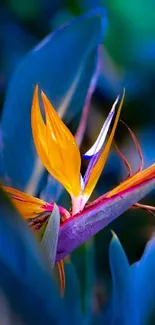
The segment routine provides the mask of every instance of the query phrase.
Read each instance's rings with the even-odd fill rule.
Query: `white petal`
[[[103,145],[105,140],[111,123],[114,115],[115,113],[115,108],[118,102],[119,98],[119,96],[117,96],[117,97],[108,116],[104,124],[96,141],[93,145],[84,155],[85,158],[89,158],[93,156],[94,155],[99,152]]]

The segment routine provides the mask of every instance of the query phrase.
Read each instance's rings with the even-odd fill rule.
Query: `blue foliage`
[[[14,209],[6,196],[0,190],[0,209],[1,213],[0,222],[0,287],[10,306],[12,312],[22,320],[24,324],[43,324],[46,318],[46,324],[62,324],[62,319],[64,324],[98,324],[113,325],[147,325],[153,313],[155,302],[155,237],[148,243],[140,261],[131,266],[129,264],[124,251],[116,235],[114,235],[109,247],[109,257],[112,279],[112,296],[109,302],[108,308],[95,318],[93,316],[92,309],[92,289],[95,282],[94,257],[94,248],[91,241],[86,247],[86,275],[85,308],[82,313],[81,296],[79,282],[73,264],[65,261],[66,285],[65,297],[62,301],[53,281],[45,259],[42,255],[37,243],[31,234],[27,226]],[[57,235],[58,231],[55,231],[52,236]]]
[[[141,259],[133,265],[129,266],[126,256],[122,247],[117,237],[114,235],[110,245],[110,263],[112,279],[113,289],[109,317],[107,324],[124,325],[132,324],[137,325],[145,325],[149,324],[150,318],[154,325],[155,318],[152,319],[154,310],[155,302],[155,236],[148,243],[146,247],[143,255]]]
[[[23,57],[38,41],[38,39],[33,36],[28,31],[24,29],[24,26],[15,20],[9,11],[0,3],[0,28],[1,32],[0,43],[1,48],[0,67],[0,74],[2,74],[4,86],[6,86],[11,75],[16,67],[18,63]],[[1,91],[1,87],[0,85],[0,89]]]
[[[86,98],[90,83],[96,69],[98,46],[102,40],[105,27],[105,19],[104,14],[98,10],[76,19],[62,27],[57,31],[49,36],[43,41],[21,61],[14,73],[9,86],[4,107],[1,125],[2,138],[3,144],[3,165],[5,170],[3,172],[11,181],[11,185],[20,189],[24,189],[33,176],[33,172],[36,168],[36,154],[32,138],[30,120],[30,116],[32,97],[35,85],[38,83],[40,87],[47,95],[56,109],[63,115],[67,108],[66,121],[72,120],[70,119],[82,110]]]
[[[64,300],[65,306],[68,314],[68,318],[71,325],[72,324],[77,325],[82,324],[84,315],[83,316],[82,310],[81,299],[81,295],[79,281],[74,265],[70,262],[66,262],[66,260],[64,264],[65,266],[66,282],[66,286]]]
[[[151,324],[155,324],[155,316],[154,312],[155,302],[155,237],[153,237],[147,244],[143,255],[140,261],[136,263],[132,266],[132,271],[133,291],[133,295],[135,307],[135,311],[137,312],[137,316],[139,320],[139,324],[145,325],[148,324],[149,319],[153,318]]]
[[[77,12],[96,8],[100,4],[110,8],[108,16],[108,33],[100,61],[101,73],[98,83],[98,88],[104,98],[105,110],[107,105],[107,97],[118,93],[125,86],[127,90],[127,100],[138,94],[142,95],[141,103],[133,103],[132,110],[139,107],[140,114],[129,112],[134,124],[137,115],[139,129],[141,116],[146,124],[147,117],[149,122],[148,128],[142,129],[141,138],[145,161],[147,166],[154,161],[153,155],[154,145],[153,139],[154,133],[151,111],[154,101],[154,72],[155,50],[154,31],[145,35],[142,28],[135,29],[136,25],[144,26],[144,32],[150,25],[154,26],[154,17],[152,7],[146,0],[141,6],[137,5],[138,11],[131,10],[131,6],[136,9],[136,2],[127,2],[119,1],[116,6],[113,1],[97,0],[84,0],[68,1],[69,5],[64,4],[63,0],[53,3],[49,0],[36,2],[36,20],[27,24],[18,16],[18,1],[10,0],[5,5],[0,4],[0,43],[1,47],[0,60],[0,96],[3,92],[13,71],[6,97],[2,118],[0,133],[0,176],[4,182],[22,190],[27,189],[33,184],[31,191],[48,201],[62,199],[62,205],[70,206],[70,199],[66,193],[61,197],[62,187],[39,165],[31,134],[30,115],[33,91],[36,83],[42,88],[66,123],[79,115],[85,103],[91,80],[94,76],[98,57],[98,46],[102,41],[105,29],[105,14],[103,9],[93,11],[68,23],[55,32],[51,34],[31,51],[30,50],[38,41],[39,37],[50,29],[49,17],[52,27],[71,18]],[[102,301],[103,309],[98,313],[101,306],[98,300],[100,298],[96,281],[101,270],[96,268],[96,253],[94,249],[94,239],[75,251],[71,258],[75,264],[65,262],[66,286],[64,299],[60,299],[60,293],[54,282],[49,267],[54,264],[58,237],[63,235],[62,226],[59,233],[59,212],[51,216],[49,227],[45,233],[43,244],[40,248],[27,226],[13,207],[4,193],[0,189],[0,321],[6,325],[1,312],[1,294],[6,299],[13,317],[9,325],[19,323],[13,320],[15,315],[24,324],[102,325],[155,325],[155,237],[149,241],[143,255],[139,261],[130,266],[125,253],[117,237],[114,235],[109,248],[109,258],[112,281],[112,293],[108,302]],[[74,244],[77,230],[77,239],[82,238],[83,233],[89,232],[88,236],[83,241],[100,230],[140,198],[151,190],[142,186],[141,190],[131,193],[131,197],[115,198],[111,205],[103,206],[96,216],[92,213],[89,219],[83,218],[83,222],[72,218],[70,225],[66,223],[64,233],[64,237],[60,246],[60,255],[66,248],[68,239],[64,242],[68,235],[73,232],[69,242],[69,250]],[[120,180],[119,174],[120,168],[116,162],[116,157],[112,156],[109,161],[109,165],[105,169],[98,188],[102,193]],[[144,94],[151,86],[153,90],[148,97],[143,103]],[[125,226],[120,222],[116,228],[120,231],[124,230]],[[105,253],[100,263],[106,264]],[[99,245],[95,243],[99,257],[100,252]],[[99,225],[94,232],[93,228],[97,221]],[[145,3],[149,8],[149,15],[145,9]],[[108,293],[104,292],[102,298],[107,298]],[[109,242],[104,232],[104,242]],[[127,16],[121,12],[124,6]],[[36,21],[41,27],[38,31]],[[38,16],[38,9],[43,11]],[[107,278],[102,279],[105,285]],[[144,16],[143,22],[141,16],[142,12]],[[101,250],[107,250],[101,245]],[[108,48],[107,43],[113,45]],[[72,10],[75,4],[74,14]],[[120,58],[116,56],[120,52]],[[131,19],[134,14],[135,20]]]
[[[23,322],[23,324],[36,324],[40,325],[44,324],[46,319],[46,324],[62,324],[62,317],[63,319],[63,324],[68,324],[67,318],[64,305],[59,293],[54,284],[51,276],[51,272],[49,271],[45,260],[41,254],[39,247],[24,222],[14,209],[11,204],[0,190],[0,288],[8,301],[11,309]],[[59,312],[61,308],[61,313]]]
[[[111,270],[113,289],[111,315],[110,313],[111,323],[109,324],[123,325],[136,324],[132,322],[133,311],[132,300],[131,280],[130,271],[130,267],[123,249],[120,243],[115,235],[114,235],[110,245],[109,253],[109,257]]]
[[[92,308],[93,304],[93,285],[95,282],[95,278],[96,274],[95,269],[95,253],[94,240],[92,237],[85,245],[85,268],[86,272],[85,279],[85,291],[84,295],[85,301],[85,318],[83,324],[84,325],[89,325],[91,322],[93,314]]]
[[[57,249],[57,245],[59,232],[60,222],[60,214],[58,206],[55,204],[54,203],[54,208],[51,215],[45,228],[46,228],[44,232],[43,231],[43,236],[41,242],[43,248],[45,252],[47,257],[48,257],[50,266],[53,268],[55,264],[56,253]],[[44,225],[43,226],[44,228]]]

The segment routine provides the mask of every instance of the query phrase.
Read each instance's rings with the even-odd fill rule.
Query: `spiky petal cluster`
[[[45,119],[43,116],[40,106],[38,85],[37,85],[34,92],[31,115],[31,121],[33,137],[36,149],[41,160],[48,172],[63,185],[70,195],[72,202],[72,216],[83,210],[94,189],[104,167],[110,150],[120,115],[125,93],[124,91],[115,117],[115,111],[119,100],[119,96],[117,97],[107,118],[95,143],[86,153],[83,157],[89,159],[89,165],[83,178],[80,172],[81,166],[81,158],[78,146],[74,137],[58,115],[54,108],[45,94],[41,90],[41,96],[43,104]],[[53,203],[48,203],[11,188],[5,187],[5,190],[10,194],[13,201],[20,212],[26,219],[31,219],[41,214],[52,212],[53,207]],[[130,165],[117,148],[117,150],[128,168],[130,173],[129,177],[117,187],[102,196],[107,198],[111,197],[121,192],[141,183],[146,180],[150,179],[155,173],[155,164],[143,171],[142,170],[143,160],[139,170],[134,174],[131,173]],[[128,128],[131,135],[135,143],[137,149],[141,158],[142,155],[137,141],[132,131]],[[70,214],[64,208],[59,207],[61,213],[65,220],[69,218]],[[111,131],[106,143],[105,142],[107,135],[113,119],[114,121]]]
[[[72,212],[71,214],[62,207],[58,206],[61,216],[61,221],[62,227],[67,218],[73,220],[74,215],[78,213],[78,217],[90,209],[97,209],[98,205],[106,199],[113,198],[123,192],[133,188],[155,177],[155,164],[142,171],[143,161],[141,151],[137,141],[132,131],[128,128],[141,158],[141,165],[139,169],[136,173],[132,173],[129,163],[116,146],[117,151],[127,167],[129,171],[129,175],[127,179],[119,185],[93,202],[88,204],[85,209],[85,206],[94,189],[104,167],[111,147],[118,122],[124,98],[124,92],[115,117],[115,111],[119,98],[118,96],[108,116],[96,141],[90,150],[83,156],[90,160],[85,174],[83,178],[80,173],[81,163],[81,158],[79,149],[75,139],[58,115],[49,100],[42,91],[41,94],[44,110],[45,120],[41,111],[38,90],[38,86],[36,86],[33,98],[31,118],[32,131],[36,149],[41,160],[48,172],[63,185],[70,195],[72,202]],[[33,226],[35,225],[35,230],[39,230],[41,220],[46,220],[53,210],[54,203],[48,203],[12,188],[8,187],[3,188],[9,193],[12,200],[16,207],[24,218],[29,220]],[[115,119],[110,134],[105,145],[106,138],[113,119]],[[151,212],[152,207],[148,207],[143,205],[137,204],[137,206],[146,208]],[[62,279],[62,264],[60,263],[59,268]]]

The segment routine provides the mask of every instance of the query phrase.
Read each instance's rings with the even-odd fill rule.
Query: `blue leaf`
[[[154,310],[155,302],[155,237],[154,237],[148,242],[143,255],[140,261],[136,263],[132,266],[132,271],[133,291],[133,295],[134,303],[136,306],[137,315],[139,322],[138,324],[145,325],[146,325]]]
[[[49,174],[48,175],[46,185],[40,195],[40,198],[47,202],[50,202],[52,199],[54,202],[58,202],[59,199],[64,190],[63,186],[55,179]]]
[[[116,325],[123,325],[136,324],[132,322],[133,316],[132,296],[131,291],[132,289],[131,284],[130,267],[128,262],[124,251],[116,235],[114,235],[110,244],[109,253],[110,266],[111,270],[112,280],[112,300],[111,313],[112,323]]]
[[[104,20],[104,11],[96,10],[71,22],[62,27],[56,32],[49,35],[32,51],[22,60],[11,79],[7,94],[3,113],[1,126],[3,146],[3,155],[4,159],[5,173],[10,180],[9,184],[22,190],[27,187],[28,193],[34,193],[39,179],[43,171],[43,168],[38,161],[32,138],[30,120],[30,116],[32,97],[35,86],[37,82],[49,98],[54,106],[58,111],[62,118],[67,110],[66,121],[68,121],[76,114],[82,110],[87,94],[91,80],[95,72],[98,54],[98,46],[102,40],[105,27]]]
[[[94,241],[92,237],[90,240],[86,242],[85,247],[85,262],[86,276],[85,281],[86,281],[84,297],[85,295],[85,316],[84,320],[83,325],[89,325],[91,322],[93,314],[92,306],[93,298],[93,293],[95,282],[95,252]]]
[[[1,89],[1,83],[3,83],[3,88],[7,84],[10,77],[18,63],[24,56],[38,41],[35,37],[33,37],[31,33],[20,24],[11,13],[10,10],[1,3],[0,4],[0,24],[1,34],[0,43],[1,49],[0,72],[1,70],[0,77],[0,91]],[[10,36],[11,33],[11,38]]]
[[[4,294],[9,304],[12,311],[16,315],[22,320],[24,324],[36,324],[40,325],[44,324],[46,319],[46,324],[62,324],[62,316],[63,318],[63,324],[68,324],[66,317],[65,308],[62,300],[52,280],[51,273],[48,269],[46,262],[42,255],[38,245],[25,223],[17,213],[9,201],[5,196],[1,190],[0,192],[0,289]]]
[[[51,267],[53,268],[55,264],[56,255],[58,238],[59,231],[60,225],[60,215],[58,207],[55,203],[54,206],[54,208],[50,217],[43,236],[42,241],[41,243],[44,250],[45,251],[49,261]]]
[[[77,325],[82,324],[82,322],[83,318],[81,301],[80,284],[77,275],[74,265],[70,262],[64,261],[65,275],[66,281],[65,292],[64,301],[66,309],[68,312],[68,317],[71,325],[72,324]]]

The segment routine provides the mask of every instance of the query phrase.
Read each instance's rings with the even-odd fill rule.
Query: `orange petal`
[[[104,167],[110,150],[113,139],[118,122],[120,114],[124,99],[125,94],[125,90],[124,89],[121,101],[117,112],[113,127],[108,140],[102,153],[96,164],[93,168],[83,193],[83,195],[86,197],[87,201],[93,191],[98,180]]]
[[[81,193],[80,182],[80,177],[81,159],[79,150],[75,140],[72,134],[59,117],[57,113],[48,99],[42,91],[42,101],[43,101],[46,119],[46,124],[45,124],[41,114],[39,102],[38,97],[38,86],[36,86],[33,99],[32,110],[31,118],[32,130],[34,141],[38,154],[44,165],[51,175],[60,182],[64,186],[71,196],[77,196]]]
[[[15,206],[24,219],[28,219],[36,217],[36,216],[45,211],[46,211],[46,207],[47,203],[37,198],[31,196],[15,189],[8,187],[3,186],[2,188],[9,194],[12,201]]]
[[[152,165],[146,169],[134,175],[126,180],[109,192],[108,193],[105,197],[108,198],[125,190],[127,190],[134,186],[139,185],[139,184],[152,178],[155,177],[155,164]]]

